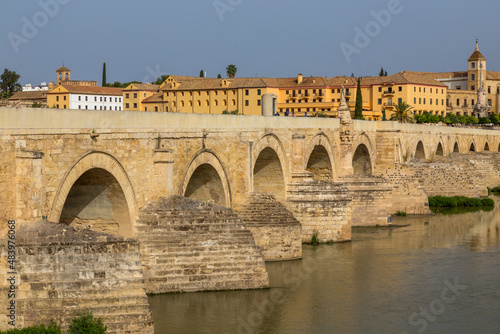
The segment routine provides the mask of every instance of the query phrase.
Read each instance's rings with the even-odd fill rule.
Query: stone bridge
[[[487,194],[486,186],[496,186],[499,182],[500,131],[382,122],[353,121],[346,125],[338,119],[128,112],[1,108],[0,113],[0,228],[5,229],[8,219],[32,224],[39,220],[70,225],[75,238],[88,229],[101,233],[95,240],[110,240],[108,236],[138,239],[142,264],[128,269],[143,272],[145,291],[153,293],[161,292],[253,288],[266,286],[267,280],[262,256],[267,260],[295,259],[301,257],[301,242],[309,242],[314,234],[322,241],[350,241],[352,225],[385,225],[396,210],[411,213],[428,213],[427,196],[459,194],[478,196]],[[173,268],[187,254],[198,254],[200,249],[211,249],[214,265]],[[226,256],[242,263],[238,268],[223,269],[232,276],[213,278],[216,269]],[[230,240],[241,246],[236,251]]]

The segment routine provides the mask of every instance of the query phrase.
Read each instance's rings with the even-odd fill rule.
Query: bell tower
[[[468,89],[475,91],[484,86],[485,82],[484,81],[486,77],[486,59],[479,50],[478,45],[478,40],[476,40],[476,45],[475,50],[469,58],[468,61]]]
[[[70,70],[64,66],[64,63],[63,66],[55,71],[57,76],[56,81],[56,85],[59,85],[67,81],[70,81],[71,79],[71,70]]]

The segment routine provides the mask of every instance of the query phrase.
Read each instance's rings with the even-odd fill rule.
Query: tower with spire
[[[476,38],[476,45],[475,50],[469,58],[468,61],[468,89],[474,91],[482,87],[484,88],[484,82],[486,70],[486,59],[479,50],[478,44],[478,40]]]

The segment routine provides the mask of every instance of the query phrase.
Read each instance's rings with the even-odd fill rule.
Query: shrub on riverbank
[[[79,313],[79,317],[73,319],[71,324],[68,329],[67,334],[105,334],[108,326],[105,326],[100,318],[94,318],[91,312],[80,314]],[[37,325],[20,329],[12,329],[5,331],[0,331],[0,334],[65,334],[60,327],[55,321],[51,320],[51,322],[47,328],[45,325]]]
[[[429,206],[432,207],[473,207],[490,206],[494,206],[494,201],[489,198],[471,198],[463,196],[443,197],[445,196],[435,196],[433,197],[429,197]]]
[[[494,187],[490,189],[491,188],[487,188],[491,191],[490,192],[496,193],[500,193],[500,186],[496,186],[498,187]]]

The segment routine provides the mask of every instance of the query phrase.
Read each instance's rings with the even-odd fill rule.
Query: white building
[[[47,105],[50,107],[55,107],[61,109],[74,109],[97,110],[110,110],[123,111],[123,97],[121,88],[72,85],[66,85],[62,84],[47,93]]]

